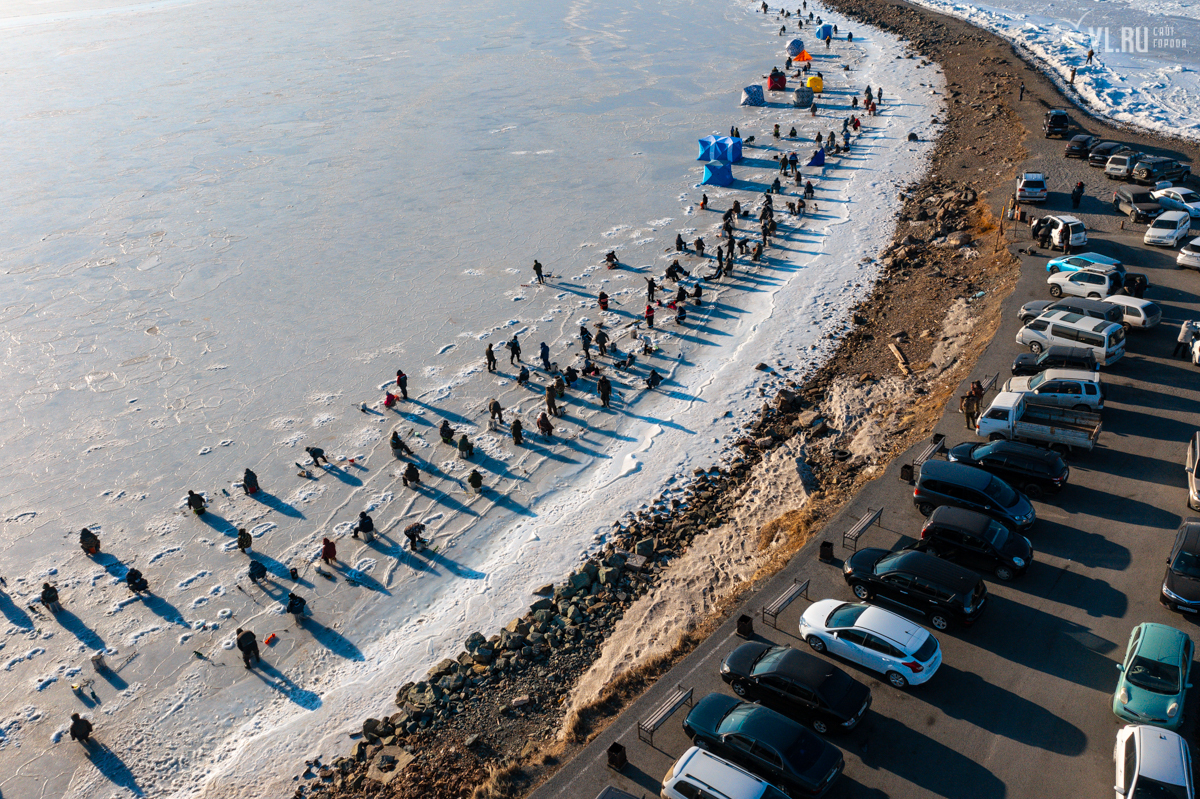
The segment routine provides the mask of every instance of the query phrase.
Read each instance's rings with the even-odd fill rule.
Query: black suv
[[[1098,367],[1093,349],[1055,345],[1045,349],[1040,355],[1029,353],[1021,353],[1015,357],[1011,370],[1013,376],[1031,376],[1053,368],[1079,369],[1089,371],[1097,371]]]
[[[983,609],[987,596],[986,585],[974,572],[926,553],[909,550],[894,552],[877,548],[867,548],[855,552],[845,563],[843,569],[845,580],[859,599],[864,601],[885,600],[927,616],[931,625],[938,630],[946,630],[953,622],[967,627],[974,623]]]
[[[1007,581],[1025,573],[1033,559],[1033,549],[1028,539],[987,516],[958,508],[942,507],[934,511],[921,531],[921,538],[910,547],[917,551],[929,553],[980,571],[993,573],[1000,580]]]
[[[1019,488],[1029,498],[1036,499],[1046,494],[1058,493],[1068,480],[1069,470],[1060,455],[1047,449],[1023,443],[1005,440],[983,443],[967,442],[954,447],[948,451],[948,458],[951,462],[962,463],[982,469]]]
[[[1045,137],[1058,136],[1066,137],[1070,129],[1070,119],[1066,111],[1062,109],[1051,109],[1045,113],[1043,124],[1043,129]]]
[[[1181,183],[1185,183],[1190,175],[1190,166],[1168,158],[1156,156],[1142,157],[1134,169],[1131,176],[1134,182],[1145,184],[1154,184],[1160,181],[1169,181]]]
[[[1093,146],[1088,155],[1088,162],[1089,166],[1101,168],[1106,166],[1109,157],[1125,150],[1129,150],[1128,146],[1124,144],[1116,142],[1105,141]]]
[[[1200,518],[1187,517],[1179,529],[1167,563],[1168,568],[1165,574],[1160,597],[1160,601],[1172,611],[1184,610],[1193,613],[1200,612]]]
[[[1088,159],[1091,148],[1100,142],[1100,138],[1089,134],[1080,134],[1071,138],[1066,147],[1064,154],[1066,158],[1077,157],[1083,159]]]
[[[914,504],[921,514],[928,517],[940,506],[951,505],[987,514],[1016,530],[1025,530],[1032,526],[1036,518],[1034,509],[1027,499],[1000,479],[980,469],[962,464],[938,460],[929,460],[922,464],[913,495]]]
[[[796,719],[806,721],[818,733],[825,734],[830,731],[850,731],[861,721],[871,703],[871,690],[838,667],[819,657],[785,646],[774,646],[768,643],[750,642],[741,645],[727,656],[720,670],[721,677],[739,697],[758,702]]]
[[[1150,191],[1126,185],[1118,188],[1113,194],[1112,205],[1120,213],[1127,214],[1130,220],[1136,223],[1152,220],[1161,214],[1164,210]]]

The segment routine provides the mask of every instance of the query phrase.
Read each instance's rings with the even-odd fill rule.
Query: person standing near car
[[[1179,357],[1181,353],[1187,358],[1191,358],[1192,343],[1196,337],[1196,323],[1191,320],[1185,320],[1181,325],[1176,344],[1171,357]]]

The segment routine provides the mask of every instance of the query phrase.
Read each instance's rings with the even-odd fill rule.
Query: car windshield
[[[928,662],[933,656],[937,649],[937,644],[936,640],[932,635],[928,635],[922,645],[911,655],[915,660],[922,663]]]
[[[1161,229],[1172,229],[1176,227],[1177,223],[1175,219],[1165,219],[1159,218],[1152,223],[1151,227]]]
[[[1045,187],[1044,181],[1040,180],[1027,180],[1023,182],[1024,189],[1041,189]]]
[[[1125,341],[1125,332],[1123,327],[1113,330],[1109,337],[1111,347],[1115,347]]]
[[[1200,202],[1200,195],[1192,191],[1179,192],[1179,196],[1182,201],[1186,203],[1195,203]]]
[[[751,670],[751,675],[757,676],[763,673],[773,671],[778,663],[782,660],[790,650],[787,646],[778,646],[764,651],[754,663]]]
[[[1045,371],[1031,378],[1028,384],[1029,388],[1035,388],[1039,386],[1046,378]]]
[[[1165,783],[1141,775],[1129,799],[1190,799],[1185,786]]]
[[[1004,525],[991,520],[985,533],[985,538],[998,550],[1003,550],[1009,539],[1009,531]]]
[[[828,628],[833,628],[852,627],[868,606],[849,603],[843,603],[834,609],[827,618],[825,625]]]
[[[1152,204],[1157,202],[1157,201],[1150,192],[1139,192],[1131,195],[1131,201],[1134,203],[1141,203]]]
[[[876,573],[881,575],[891,572],[895,567],[896,561],[906,553],[902,551],[889,554],[878,561],[875,568]]]
[[[1134,658],[1130,665],[1126,674],[1127,680],[1134,685],[1152,692],[1167,695],[1174,695],[1179,693],[1179,685],[1180,673],[1178,666],[1144,658],[1139,656]]]
[[[1181,551],[1172,565],[1172,570],[1181,575],[1196,579],[1200,579],[1200,556],[1196,553],[1185,551]]]
[[[1017,501],[1017,493],[1002,481],[997,478],[992,477],[984,489],[985,494],[996,501],[1002,507],[1007,508],[1013,506]]]

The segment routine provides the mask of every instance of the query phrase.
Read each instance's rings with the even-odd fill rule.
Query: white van
[[[1125,331],[1122,324],[1071,313],[1052,312],[1035,319],[1017,333],[1016,342],[1027,347],[1037,355],[1052,345],[1091,348],[1098,364],[1111,365],[1121,358],[1125,351]]]
[[[1160,323],[1162,316],[1161,308],[1152,301],[1124,295],[1113,295],[1104,298],[1099,302],[1120,307],[1123,313],[1123,322],[1126,328],[1134,327],[1148,329],[1155,327]]]
[[[734,764],[698,747],[692,747],[678,760],[664,778],[660,796],[664,799],[765,799],[786,799],[786,795],[769,783]]]
[[[1148,227],[1144,236],[1143,243],[1147,245],[1165,246],[1174,247],[1190,233],[1190,217],[1187,212],[1175,210],[1162,213]]]

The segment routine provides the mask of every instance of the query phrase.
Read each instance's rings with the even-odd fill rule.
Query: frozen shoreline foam
[[[6,794],[113,795],[249,797],[288,791],[301,761],[345,749],[346,734],[476,629],[494,629],[526,608],[531,588],[562,578],[620,517],[714,460],[782,377],[754,364],[790,365],[798,381],[827,354],[876,275],[871,257],[890,241],[899,190],[926,169],[930,119],[940,113],[941,75],[906,58],[901,42],[854,24],[855,43],[836,43],[826,85],[841,105],[867,85],[885,87],[888,101],[847,158],[816,183],[818,209],[793,233],[780,202],[781,235],[762,266],[739,262],[733,288],[709,289],[682,337],[660,311],[661,354],[649,362],[671,378],[654,396],[623,388],[616,415],[600,414],[594,396],[571,392],[559,439],[549,445],[530,431],[538,396],[482,371],[482,344],[521,333],[526,363],[544,337],[560,362],[583,317],[596,321],[595,292],[608,291],[618,312],[641,310],[642,273],[600,268],[602,252],[615,247],[623,262],[661,275],[676,230],[715,245],[719,214],[700,210],[695,138],[733,123],[773,148],[769,125],[840,133],[841,115],[736,107],[739,88],[782,61],[778,23],[748,5],[712,0],[699,20],[692,5],[667,2],[652,15],[624,3],[576,5],[565,20],[530,18],[528,30],[487,36],[475,54],[509,95],[473,105],[469,120],[446,94],[475,85],[482,63],[472,62],[460,76],[425,75],[404,51],[461,19],[406,19],[412,35],[376,31],[362,42],[353,4],[334,19],[319,9],[206,1],[0,29],[0,64],[13,67],[18,121],[8,124],[18,151],[0,167],[8,207],[6,272],[28,283],[27,300],[5,308],[13,417],[0,423],[0,439],[19,454],[1,467],[11,489],[2,500],[5,654],[46,650],[14,664],[1,683],[24,717],[0,739]],[[396,174],[394,70],[440,81],[419,118],[469,163]],[[88,709],[61,679],[37,693],[41,681],[82,665],[96,645],[115,648],[116,677],[95,680],[102,703]],[[471,498],[460,487],[469,465],[434,443],[441,418],[471,431],[493,494]],[[402,488],[384,438],[397,422],[420,457],[436,469],[436,497]],[[413,398],[403,417],[358,412],[397,365],[408,371]],[[99,769],[62,735],[72,711],[89,713],[113,755]],[[531,446],[521,450],[482,428],[488,396],[520,412]],[[237,526],[246,526],[277,587],[263,591],[245,581],[245,557],[227,547]],[[314,615],[306,631],[295,631],[277,601],[294,564]],[[262,651],[269,668],[246,674],[231,643],[238,625],[280,640]],[[340,558],[361,586],[316,577],[310,565],[322,537],[337,533]],[[559,97],[558,117],[538,121],[519,109],[567,81],[589,102],[590,116]],[[413,520],[427,523],[441,551],[419,560],[395,543]],[[69,618],[24,611],[46,578],[58,582]],[[338,467],[304,482],[291,465],[311,443],[324,448]],[[346,524],[370,506],[382,536],[369,547],[345,536]],[[130,603],[122,579],[127,565],[143,568],[154,595]],[[74,541],[82,525],[100,525],[104,551],[92,563]],[[206,492],[213,511],[200,520],[179,509],[186,488]],[[287,37],[294,17],[326,38],[319,51]],[[249,465],[270,496],[252,501],[233,485]],[[544,49],[561,61],[551,85],[527,65]],[[547,288],[525,286],[533,256],[559,277]],[[739,198],[750,208],[758,193],[709,190],[715,208]],[[238,65],[196,45],[231,38]],[[176,64],[175,47],[189,53],[178,74],[154,72],[143,59]],[[133,92],[109,80],[124,73],[157,76]],[[254,8],[253,45],[229,21]],[[742,164],[734,176],[769,183],[772,173]],[[52,164],[35,152],[50,139],[66,154]],[[415,149],[433,146],[417,124]],[[747,153],[770,165],[770,149]]]

